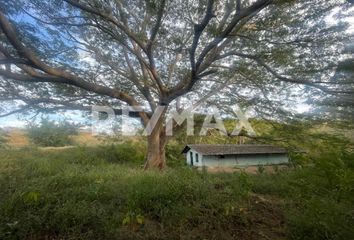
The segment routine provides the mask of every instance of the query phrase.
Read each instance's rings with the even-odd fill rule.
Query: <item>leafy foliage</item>
[[[30,140],[35,144],[41,146],[53,146],[58,147],[72,144],[73,142],[70,136],[78,134],[78,126],[70,123],[66,121],[61,121],[57,123],[46,118],[42,118],[40,124],[32,123],[27,126],[27,134]]]
[[[146,106],[141,110],[132,115],[141,119],[146,127],[158,105],[169,107],[159,118],[158,125],[163,125],[166,116],[178,106],[186,108],[197,102],[207,107],[218,105],[224,114],[231,114],[229,107],[238,104],[241,108],[251,107],[257,118],[276,119],[283,122],[303,118],[293,112],[299,102],[319,106],[311,117],[318,116],[324,119],[345,119],[352,122],[354,84],[349,69],[353,57],[349,47],[353,41],[353,37],[348,31],[350,25],[347,19],[352,16],[351,5],[342,0],[310,0],[296,1],[292,0],[192,1],[138,0],[120,1],[96,0],[80,1],[68,0],[63,1],[19,0],[5,2],[1,6],[1,50],[5,64],[17,66],[0,69],[0,99],[18,102],[18,110],[8,109],[4,116],[16,112],[46,112],[69,109],[90,110],[92,105],[114,106],[116,113],[123,114],[121,106]],[[146,168],[166,167],[161,155],[167,138],[161,126],[157,126],[158,131],[152,131],[157,136],[148,138],[149,146],[161,151],[149,151]]]
[[[348,63],[352,58],[352,52],[348,52],[353,38],[347,31],[349,24],[344,20],[351,15],[350,5],[344,0],[316,0],[296,1],[292,0],[256,1],[241,0],[241,7],[234,0],[212,1],[184,1],[178,2],[157,0],[135,1],[115,1],[91,0],[76,4],[72,1],[61,1],[19,0],[15,1],[5,1],[0,9],[12,22],[24,45],[46,63],[60,72],[64,69],[81,77],[81,82],[101,84],[115,90],[121,90],[143,105],[152,105],[165,101],[168,106],[178,95],[179,86],[190,90],[182,92],[182,102],[196,101],[216,89],[220,89],[205,103],[225,106],[237,103],[241,105],[253,106],[259,115],[269,118],[276,115],[291,114],[288,110],[300,101],[329,106],[332,110],[328,117],[333,117],[334,113],[340,111],[340,107],[352,104],[352,83],[350,77],[332,78],[334,72],[343,70],[343,65],[338,62]],[[0,92],[2,96],[15,99],[20,98],[31,99],[39,95],[38,108],[32,104],[30,109],[38,111],[69,107],[97,104],[119,106],[118,102],[127,100],[107,95],[107,91],[100,91],[98,98],[92,94],[102,89],[65,81],[72,86],[65,85],[21,82],[11,82],[1,84]],[[210,18],[206,23],[205,30],[195,31],[195,26],[199,26],[206,14],[208,2],[212,2]],[[5,36],[0,36],[6,51],[15,56],[16,49]],[[240,8],[250,12],[233,26],[232,21],[239,13],[233,11]],[[195,75],[193,68],[199,68],[198,74],[212,71],[214,74],[203,74],[193,79],[189,78]],[[190,50],[195,51],[194,60],[190,61]],[[193,89],[186,86],[189,82],[194,83]],[[61,101],[49,101],[50,96]],[[227,83],[221,89],[219,83]],[[191,63],[200,61],[195,67]],[[150,46],[151,37],[155,38]],[[27,16],[22,19],[15,16]],[[157,74],[149,74],[149,70]],[[167,101],[163,95],[169,96]],[[195,50],[193,42],[197,43]],[[344,113],[341,118],[347,117]]]
[[[254,177],[252,190],[258,193],[277,195],[289,200],[289,205],[286,209],[289,221],[289,235],[291,239],[347,239],[351,237],[354,231],[349,227],[353,224],[354,184],[353,152],[345,154],[332,149],[322,149],[316,158],[313,166],[287,173],[281,173],[271,177],[265,175]]]
[[[146,146],[142,143],[140,143],[128,141],[117,144],[107,144],[96,147],[80,146],[78,147],[79,151],[79,155],[75,158],[78,163],[90,163],[92,164],[97,163],[97,159],[104,161],[104,162],[126,164],[135,165],[139,164],[142,165],[145,158]]]

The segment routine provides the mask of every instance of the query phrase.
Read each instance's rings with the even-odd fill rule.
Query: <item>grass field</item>
[[[12,147],[18,148],[25,147],[31,145],[31,143],[26,134],[26,130],[25,129],[17,128],[8,128],[6,132],[7,132],[7,137],[8,141],[7,144]],[[96,145],[102,143],[102,140],[92,135],[92,133],[88,130],[84,131],[79,131],[78,135],[76,135],[72,136],[73,142],[76,144]]]
[[[171,163],[174,167],[164,172],[145,172],[140,169],[144,159],[143,150],[138,148],[125,154],[128,149],[135,149],[130,146],[79,147],[52,151],[47,151],[31,148],[0,150],[0,239],[351,239],[354,235],[354,193],[354,176],[352,168],[338,166],[329,174],[323,166],[285,171],[269,174],[248,175],[243,173],[222,173],[212,174],[188,168],[179,163]]]

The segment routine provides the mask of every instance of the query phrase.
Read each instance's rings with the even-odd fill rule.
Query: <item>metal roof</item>
[[[189,144],[191,145],[187,145],[183,150],[182,153],[186,153],[191,149],[192,149],[203,155],[231,155],[254,154],[267,154],[274,153],[272,154],[281,153],[287,153],[287,150],[285,148],[276,146],[268,145],[244,145],[228,144],[224,145],[206,144]]]

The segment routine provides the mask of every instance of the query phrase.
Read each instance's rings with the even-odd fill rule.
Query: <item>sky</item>
[[[50,119],[50,120],[57,121],[66,120],[72,123],[85,125],[83,127],[89,128],[88,120],[90,123],[91,121],[91,115],[90,115],[85,118],[80,111],[68,111],[63,113],[57,114],[48,114],[44,116]],[[0,118],[0,128],[14,127],[17,128],[25,128],[28,123],[32,120],[33,122],[32,116],[15,115],[11,115],[7,117]],[[297,113],[305,113],[309,111],[311,107],[312,106],[310,106],[306,104],[298,104],[296,109],[295,109]],[[37,116],[36,120],[33,121],[37,122],[40,120],[40,116]],[[133,126],[126,126],[127,128],[131,128]]]
[[[18,115],[20,114],[16,114],[1,118],[0,119],[0,128],[8,127],[23,128],[31,121],[37,122],[39,121],[41,116],[39,114],[36,119],[32,119],[33,115],[28,116]],[[82,124],[86,124],[87,118],[83,117],[81,112],[79,111],[66,111],[68,112],[57,114],[49,114],[43,115],[46,117],[51,120],[56,121],[66,120],[72,123]]]

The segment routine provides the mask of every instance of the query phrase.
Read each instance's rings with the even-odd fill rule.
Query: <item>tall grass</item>
[[[354,235],[353,200],[353,170],[345,163],[351,158],[337,158],[341,163],[331,165],[332,171],[329,177],[327,165],[319,163],[311,167],[273,174],[248,175],[244,173],[225,174],[210,174],[180,165],[163,172],[143,171],[141,167],[143,161],[143,145],[129,143],[128,144],[97,147],[81,147],[59,151],[46,151],[30,148],[19,150],[0,150],[0,239],[268,239],[349,239]]]
[[[66,121],[61,121],[57,123],[46,118],[42,118],[39,124],[34,123],[30,123],[27,127],[27,135],[31,142],[39,146],[62,146],[74,144],[73,143],[71,136],[78,134],[78,126],[74,124],[70,123]]]

